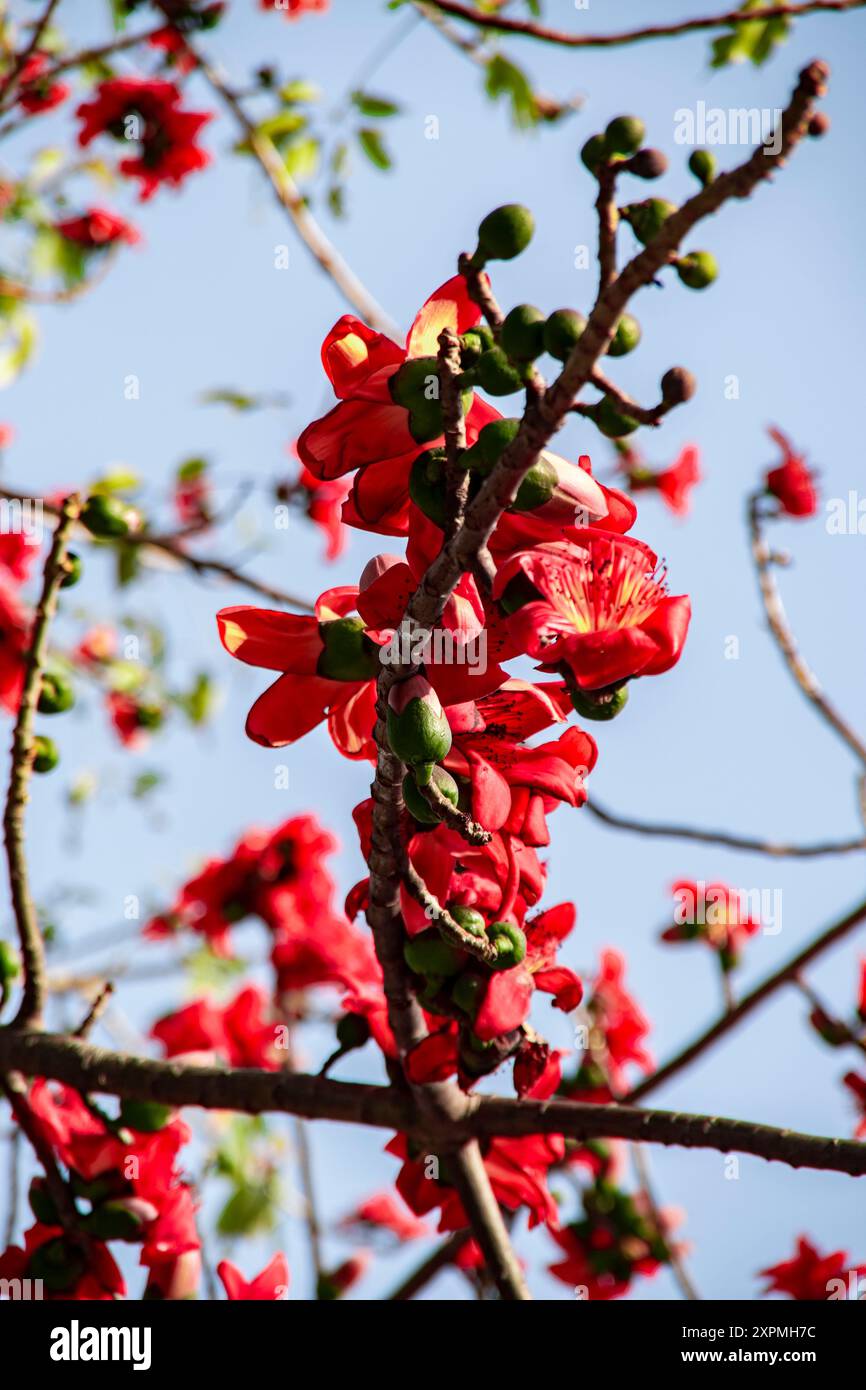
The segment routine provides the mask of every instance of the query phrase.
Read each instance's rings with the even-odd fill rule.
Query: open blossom
[[[308,13],[322,12],[328,9],[329,0],[259,0],[259,7],[263,10],[273,11],[288,19],[297,19]]]
[[[866,1275],[866,1263],[850,1266],[846,1251],[839,1250],[823,1255],[804,1235],[797,1239],[797,1250],[793,1258],[760,1271],[761,1276],[769,1281],[763,1294],[782,1293],[795,1300],[810,1301],[826,1301],[832,1297],[847,1297],[849,1285]]]
[[[564,542],[543,545],[515,555],[497,572],[493,596],[503,596],[510,582],[520,577],[539,594],[518,608],[509,619],[514,637],[530,655],[542,660],[542,670],[555,671],[564,664],[581,690],[594,691],[619,684],[634,677],[660,674],[674,667],[682,652],[691,616],[688,596],[669,596],[664,570],[649,547],[634,538],[597,531],[569,529]]]
[[[119,166],[121,173],[140,180],[140,200],[148,200],[163,182],[178,185],[191,173],[206,167],[211,157],[194,142],[212,114],[182,109],[180,90],[171,82],[137,78],[113,78],[99,84],[93,101],[81,104],[76,113],[83,123],[77,141],[84,147],[103,132],[119,139],[138,140],[139,148],[137,156],[122,159]]]
[[[425,1222],[411,1213],[397,1195],[391,1192],[383,1191],[363,1200],[354,1211],[349,1213],[340,1223],[341,1229],[365,1231],[388,1231],[400,1241],[413,1240],[429,1234],[431,1229]]]
[[[289,1283],[289,1271],[286,1256],[278,1252],[260,1273],[250,1280],[246,1280],[239,1270],[231,1261],[223,1260],[217,1265],[217,1273],[224,1287],[228,1301],[271,1301],[285,1299]]]
[[[562,1160],[565,1150],[564,1140],[558,1134],[509,1139],[499,1138],[481,1142],[483,1160],[494,1193],[501,1206],[514,1212],[526,1207],[530,1229],[544,1221],[555,1227],[558,1223],[557,1207],[548,1189],[547,1178],[550,1168]],[[449,1180],[447,1158],[439,1162],[438,1178],[431,1177],[423,1148],[402,1134],[396,1136],[386,1147],[386,1151],[403,1161],[396,1185],[405,1202],[419,1217],[440,1208],[439,1232],[462,1230],[469,1224],[457,1190]]]
[[[808,517],[817,513],[818,499],[814,475],[807,465],[803,456],[796,453],[787,437],[779,429],[771,428],[768,432],[783,452],[783,462],[766,474],[766,490],[779,501],[782,510],[785,514],[796,517]]]
[[[71,89],[66,83],[52,81],[45,75],[51,66],[51,61],[47,54],[36,51],[28,57],[19,75],[19,87],[18,104],[29,114],[39,114],[53,109],[59,105],[69,96]]]
[[[195,1053],[215,1053],[226,1060],[230,1066],[276,1069],[280,1060],[276,1047],[277,1027],[266,1019],[267,998],[257,987],[249,986],[240,991],[227,1006],[221,1007],[205,999],[197,1000],[157,1021],[150,1034],[164,1045],[166,1057]]]
[[[121,241],[131,245],[136,244],[141,240],[139,231],[127,221],[105,209],[92,208],[79,216],[55,223],[55,231],[67,240],[71,241],[90,251],[102,249]]]
[[[39,555],[39,546],[33,543],[23,531],[0,531],[0,570],[7,572],[17,584],[27,580],[34,560]]]
[[[672,466],[664,469],[652,470],[637,462],[628,464],[627,478],[630,491],[637,492],[649,490],[658,492],[671,511],[678,516],[686,516],[689,510],[690,492],[702,479],[699,462],[699,453],[696,445],[686,445]]]

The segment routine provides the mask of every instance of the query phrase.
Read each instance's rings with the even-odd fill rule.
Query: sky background
[[[798,842],[857,835],[856,763],[799,696],[765,631],[744,529],[745,496],[776,456],[765,429],[779,424],[819,467],[824,500],[863,488],[860,419],[864,261],[854,200],[862,166],[862,14],[806,18],[765,67],[710,72],[708,35],[585,53],[513,40],[505,48],[551,96],[586,98],[570,121],[529,134],[515,133],[503,108],[484,99],[477,71],[430,29],[371,0],[332,0],[331,12],[290,23],[239,0],[205,47],[240,85],[262,61],[320,83],[330,113],[388,34],[412,27],[368,84],[404,107],[386,130],[396,169],[386,176],[355,158],[345,223],[315,209],[356,272],[402,327],[469,248],[481,216],[500,203],[519,200],[533,208],[539,229],[527,253],[492,273],[499,302],[590,308],[596,273],[574,268],[574,247],[595,242],[594,185],[576,156],[585,139],[621,111],[637,112],[672,162],[668,176],[650,189],[633,181],[628,196],[682,199],[696,188],[673,136],[678,108],[784,107],[802,65],[818,55],[831,63],[830,136],[805,144],[772,184],[703,225],[688,246],[713,250],[721,267],[717,285],[698,296],[670,277],[632,304],[644,330],[641,348],[610,373],[627,392],[650,404],[667,367],[683,363],[698,376],[699,394],[642,443],[651,464],[671,463],[684,443],[698,443],[705,477],[687,521],[674,520],[655,496],[641,496],[636,533],[667,559],[672,592],[691,594],[694,616],[684,658],[665,678],[637,684],[624,717],[593,729],[601,754],[590,787],[603,804],[622,813]],[[326,568],[321,534],[302,521],[275,532],[265,484],[287,470],[286,444],[330,401],[319,360],[320,339],[346,306],[298,242],[257,167],[228,155],[236,133],[220,113],[203,136],[214,165],[140,207],[127,189],[103,198],[136,220],[147,244],[123,254],[103,285],[72,307],[42,310],[40,355],[0,403],[18,438],[4,460],[5,481],[41,491],[78,483],[123,463],[145,478],[152,496],[165,495],[180,459],[206,454],[227,497],[244,477],[264,485],[220,543],[263,579],[311,598],[332,584],[354,582],[369,555],[398,546],[353,532],[345,557]],[[155,571],[118,601],[107,564],[93,560],[74,601],[98,619],[130,612],[165,625],[176,680],[208,668],[223,689],[222,705],[209,728],[192,735],[179,717],[144,753],[121,752],[95,701],[86,699],[61,729],[63,771],[35,785],[27,827],[36,897],[46,904],[71,887],[90,896],[60,912],[66,941],[116,925],[119,944],[104,959],[126,958],[123,898],[161,906],[203,857],[227,852],[242,831],[312,809],[342,840],[334,870],[343,891],[363,873],[350,809],[368,793],[367,769],[340,758],[321,729],[291,750],[268,752],[245,740],[243,718],[269,677],[229,660],[217,643],[213,612],[223,604],[256,601],[239,588]],[[653,1022],[652,1053],[661,1062],[717,1015],[720,989],[708,951],[659,945],[674,879],[693,878],[782,894],[782,930],[750,941],[734,987],[741,994],[864,895],[861,856],[798,862],[624,835],[564,807],[553,817],[546,905],[573,897],[580,920],[562,958],[589,973],[608,944],[627,954],[629,983]],[[866,1214],[849,1177],[792,1170],[741,1157],[738,1180],[726,1179],[722,1154],[654,1149],[649,1154],[659,1200],[684,1209],[692,1277],[705,1298],[755,1298],[758,1270],[790,1256],[797,1233],[866,1260]],[[824,1047],[806,1028],[803,1000],[789,989],[652,1098],[651,1104],[848,1136],[856,1119],[840,1078],[855,1059]],[[829,535],[823,518],[777,525],[772,540],[796,558],[780,578],[787,610],[808,659],[851,722],[864,728],[863,535]],[[398,1164],[382,1152],[387,1134],[320,1124],[312,1132],[322,1207],[331,1219],[394,1179]],[[695,1],[574,5],[547,1],[544,18],[567,29],[605,31],[705,12]],[[863,936],[846,941],[809,973],[812,983],[843,1014],[853,1009]],[[274,1235],[237,1253],[252,1274],[275,1248],[288,1249],[297,1298],[309,1289],[303,1229],[289,1216]],[[243,415],[197,402],[201,391],[227,386],[290,395],[290,408]],[[542,1272],[557,1250],[545,1234],[524,1235],[517,1235],[537,1297],[568,1300],[571,1291]],[[171,978],[121,994],[137,1027],[183,1000],[183,982]],[[575,420],[558,436],[557,451],[572,458],[585,451],[606,477],[613,452],[591,427]],[[3,152],[11,168],[35,145],[70,141],[70,112],[44,118]],[[354,1296],[379,1297],[425,1253],[418,1244],[374,1266]],[[107,37],[101,6],[67,0],[60,13],[81,42]],[[101,787],[72,834],[63,792],[83,769],[97,771]],[[131,777],[156,767],[168,778],[146,807],[126,796]],[[570,1046],[570,1022],[544,1005],[534,1017],[553,1044]],[[372,1046],[336,1070],[345,1079],[382,1079]],[[639,1299],[679,1296],[665,1271],[635,1287]],[[461,1279],[443,1274],[430,1292],[438,1298],[467,1296]],[[212,110],[212,96],[193,78],[186,104]],[[124,399],[124,379],[133,372],[142,383],[139,401]],[[329,1236],[326,1254],[336,1262],[352,1247]],[[723,168],[742,161],[743,148],[719,148]],[[274,789],[276,764],[289,764],[289,789]],[[275,246],[289,245],[289,270],[274,269]],[[308,1061],[315,1062],[328,1039],[312,1033]],[[439,140],[424,138],[429,115],[439,118]],[[729,637],[739,639],[739,659],[725,658]],[[733,373],[740,397],[724,394]]]

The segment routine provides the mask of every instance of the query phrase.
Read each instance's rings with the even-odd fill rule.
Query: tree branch
[[[30,648],[26,664],[21,699],[13,736],[11,770],[3,823],[12,901],[21,949],[24,980],[23,995],[16,1022],[20,1026],[41,1026],[46,982],[44,947],[34,904],[31,897],[24,845],[24,815],[33,760],[33,730],[50,625],[56,609],[59,588],[67,572],[66,551],[68,537],[79,511],[79,499],[73,494],[63,503],[45,566],[42,592],[34,616]]]

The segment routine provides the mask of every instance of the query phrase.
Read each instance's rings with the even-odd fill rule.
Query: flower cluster
[[[130,77],[110,79],[99,84],[93,100],[82,104],[76,112],[82,123],[78,138],[79,144],[85,146],[102,133],[138,145],[138,154],[120,160],[120,173],[140,181],[140,201],[148,200],[162,184],[178,185],[191,173],[209,164],[209,155],[194,142],[211,117],[209,113],[184,110],[181,106],[181,93],[175,85],[167,81]]]

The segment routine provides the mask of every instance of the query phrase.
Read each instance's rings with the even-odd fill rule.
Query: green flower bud
[[[642,335],[640,326],[637,320],[630,314],[624,314],[618,321],[615,332],[607,351],[610,356],[619,357],[627,354],[637,347]]]
[[[366,635],[362,618],[347,617],[320,623],[319,630],[324,646],[317,662],[317,674],[328,679],[343,681],[364,681],[375,677],[380,668],[377,646]]]
[[[638,203],[630,204],[620,210],[621,215],[631,226],[638,240],[645,245],[652,241],[659,232],[665,221],[676,210],[676,205],[664,199],[653,198]]]
[[[444,421],[440,402],[434,399],[417,402],[409,409],[408,420],[408,429],[413,439],[420,444],[426,443],[442,435],[444,428]]]
[[[139,528],[141,521],[139,513],[120,498],[96,493],[88,499],[80,515],[81,522],[92,535],[103,538],[123,538]]]
[[[597,721],[608,721],[616,717],[624,708],[628,701],[629,692],[627,684],[602,691],[583,691],[574,686],[570,686],[569,691],[572,705],[576,712],[584,718]]]
[[[425,451],[416,458],[410,471],[408,491],[410,497],[428,519],[441,529],[445,528],[446,518],[445,450],[440,448]]]
[[[354,1050],[365,1045],[371,1036],[369,1023],[363,1015],[351,1013],[347,1013],[338,1020],[336,1027],[336,1036],[340,1047],[346,1051]]]
[[[437,358],[430,356],[407,359],[389,379],[389,390],[393,400],[408,409],[419,403],[432,400],[438,401],[439,388],[438,367]]]
[[[708,287],[718,276],[718,265],[713,255],[705,251],[696,251],[688,254],[677,261],[676,266],[677,273],[682,283],[693,289],[698,290]]]
[[[406,963],[414,973],[422,976],[443,977],[451,977],[457,974],[465,960],[465,953],[444,940],[437,931],[431,930],[405,941],[403,953]]]
[[[476,369],[478,384],[491,396],[507,396],[523,388],[524,382],[522,375],[510,362],[501,348],[495,347],[484,352],[478,361]]]
[[[534,219],[530,210],[521,204],[508,204],[495,209],[482,220],[478,230],[479,251],[484,259],[510,260],[521,253],[528,245],[534,233]]]
[[[535,602],[543,598],[543,596],[526,574],[520,571],[508,582],[499,600],[500,605],[504,612],[509,615],[517,611],[528,603]]]
[[[629,159],[626,167],[628,172],[635,176],[645,180],[651,180],[661,177],[668,169],[668,158],[661,150],[653,148],[640,149]]]
[[[603,434],[610,438],[618,438],[630,434],[637,428],[639,423],[631,417],[620,412],[616,407],[610,397],[606,396],[593,408],[592,419]]]
[[[0,940],[0,987],[7,985],[19,977],[21,972],[21,962],[18,950],[10,941]]]
[[[528,304],[515,306],[505,317],[500,332],[500,345],[508,357],[519,362],[531,362],[543,352],[543,328],[546,318],[538,307]]]
[[[543,454],[526,474],[519,487],[514,500],[509,507],[512,511],[532,511],[548,502],[553,495],[558,482],[558,475],[555,466]]]
[[[520,427],[520,419],[504,417],[484,426],[479,433],[476,443],[463,456],[464,463],[472,469],[485,474],[495,465],[506,448],[516,436]]]
[[[59,749],[53,740],[45,736],[37,735],[33,741],[34,756],[33,761],[33,771],[37,773],[48,773],[59,763],[60,757]]]
[[[642,144],[646,133],[644,123],[637,116],[620,116],[612,120],[605,129],[604,143],[608,153],[628,156],[634,154]]]
[[[566,361],[582,334],[586,326],[586,317],[572,309],[565,308],[554,311],[548,318],[544,327],[543,336],[544,349],[551,356],[560,361]]]
[[[393,686],[390,692],[387,716],[387,733],[390,746],[395,756],[410,765],[431,765],[441,762],[450,750],[452,741],[451,730],[437,695],[424,676],[416,675]]]
[[[479,324],[462,335],[460,339],[460,347],[461,365],[465,368],[469,368],[475,365],[482,352],[494,345],[494,335],[487,324]]]
[[[666,372],[661,380],[661,386],[662,400],[667,404],[673,405],[682,403],[690,399],[694,395],[696,388],[696,381],[692,373],[682,367],[673,367]]]
[[[475,974],[465,973],[457,977],[450,991],[450,996],[453,1002],[469,1016],[474,1018],[486,988],[486,981]]]
[[[500,921],[492,923],[487,934],[497,950],[497,959],[490,968],[497,971],[509,969],[519,964],[525,959],[527,947],[526,938],[522,930],[514,924]]]
[[[120,1106],[119,1117],[120,1124],[141,1133],[154,1133],[162,1130],[172,1117],[172,1107],[158,1102],[129,1099],[123,1099]]]
[[[428,825],[439,824],[441,817],[435,808],[429,804],[420,791],[413,775],[408,773],[403,781],[402,787],[404,804],[412,817],[419,823]],[[457,782],[446,770],[437,765],[433,767],[431,779],[441,793],[456,807],[458,803],[459,790]]]
[[[595,134],[588,139],[583,146],[580,153],[580,158],[586,168],[595,175],[607,157],[607,148],[604,136],[600,134]]]
[[[476,937],[483,937],[487,931],[484,916],[478,911],[470,907],[458,904],[448,904],[447,909],[450,915],[459,926],[465,931]]]
[[[691,154],[688,161],[688,168],[704,187],[714,180],[717,163],[715,156],[709,151],[705,149],[696,149]]]
[[[81,1218],[82,1228],[90,1235],[100,1240],[117,1240],[132,1241],[139,1238],[144,1223],[141,1214],[129,1208],[121,1202],[108,1202],[96,1208],[89,1214]]]
[[[68,551],[66,557],[67,570],[60,584],[60,588],[67,588],[72,587],[79,582],[82,572],[82,562],[80,557],[76,552]]]
[[[44,671],[41,677],[41,685],[37,705],[38,712],[45,714],[55,714],[64,712],[72,707],[76,701],[73,686],[66,676],[58,672]]]
[[[28,1198],[31,1209],[37,1221],[49,1226],[61,1224],[56,1205],[50,1193],[45,1179],[36,1177],[31,1181],[28,1193]]]
[[[38,1247],[31,1256],[28,1267],[28,1275],[43,1281],[46,1290],[51,1293],[63,1293],[73,1288],[85,1272],[86,1260],[84,1253],[60,1236]]]

